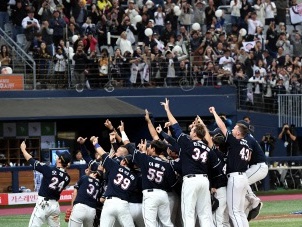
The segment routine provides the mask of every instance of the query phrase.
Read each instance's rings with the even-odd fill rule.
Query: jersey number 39
[[[131,182],[130,179],[127,178],[122,175],[123,174],[118,173],[115,179],[114,180],[114,184],[119,185],[120,185],[123,190],[127,190],[129,187]]]

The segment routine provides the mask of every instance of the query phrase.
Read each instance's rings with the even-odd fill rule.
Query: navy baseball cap
[[[66,164],[70,163],[72,158],[70,153],[66,150],[62,151],[58,151],[56,152],[57,156],[62,160],[60,161],[64,164]]]
[[[215,136],[217,134],[222,134],[222,131],[218,128],[215,129],[211,131],[209,131],[209,133],[211,136]]]

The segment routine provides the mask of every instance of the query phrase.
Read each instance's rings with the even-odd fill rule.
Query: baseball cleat
[[[262,210],[263,204],[261,201],[258,206],[250,211],[248,215],[248,221],[252,220],[250,219],[255,219],[259,216],[260,212],[261,208]]]

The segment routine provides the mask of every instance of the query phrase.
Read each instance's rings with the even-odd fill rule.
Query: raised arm
[[[159,103],[163,106],[164,106],[164,108],[167,114],[168,119],[171,124],[172,125],[178,123],[177,121],[171,112],[169,106],[169,101],[166,97],[165,102],[163,102]]]
[[[130,141],[127,136],[125,132],[124,125],[123,121],[121,121],[121,123],[119,127],[117,128],[119,129],[122,136],[122,141],[125,146],[127,144],[130,143]]]
[[[224,123],[221,118],[220,118],[216,112],[214,107],[210,107],[209,109],[210,113],[212,113],[215,119],[217,125],[220,129],[222,132],[225,137],[227,133],[227,129]]]
[[[197,115],[196,119],[195,117],[195,122],[196,124],[200,124],[203,125],[206,130],[205,138],[208,143],[208,145],[211,149],[212,148],[214,144],[212,139],[209,133],[209,130],[208,129],[201,118]]]
[[[111,132],[115,132],[115,139],[119,142],[123,141],[122,140],[122,139],[118,133],[117,133],[110,120],[108,119],[106,119],[105,124],[104,122],[105,127],[109,129]]]
[[[90,139],[91,142],[94,146],[97,153],[101,156],[105,154],[106,153],[103,148],[99,145],[98,141],[98,137],[92,136]]]
[[[27,161],[33,157],[26,151],[26,145],[25,141],[23,141],[20,146],[22,152],[24,157]]]
[[[147,123],[150,135],[152,136],[153,140],[159,140],[159,137],[155,128],[151,121],[149,113],[147,109],[145,109],[145,119]]]

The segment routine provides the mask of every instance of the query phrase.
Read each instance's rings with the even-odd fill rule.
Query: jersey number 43
[[[240,152],[241,159],[245,161],[249,161],[250,159],[251,152],[250,151],[248,148],[243,147]]]

